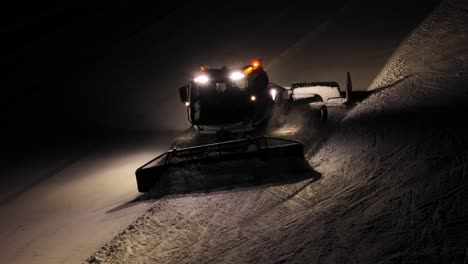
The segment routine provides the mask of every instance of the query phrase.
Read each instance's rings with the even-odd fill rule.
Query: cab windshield
[[[201,89],[213,89],[220,93],[228,91],[242,91],[246,89],[248,85],[247,81],[243,80],[233,81],[229,80],[229,81],[222,80],[220,81],[212,82],[207,84],[201,85],[198,87]]]
[[[213,80],[204,84],[197,84],[193,86],[191,98],[192,115],[191,119],[195,122],[201,124],[213,124],[234,123],[244,121],[249,116],[248,112],[250,108],[250,102],[247,81],[243,80],[237,81]]]

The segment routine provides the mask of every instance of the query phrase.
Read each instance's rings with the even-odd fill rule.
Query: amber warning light
[[[262,66],[262,60],[260,59],[258,60],[254,60],[248,67],[244,69],[244,74],[247,75],[249,74],[256,69]]]
[[[259,60],[255,60],[252,62],[252,66],[255,68],[259,68],[258,67],[262,66],[262,59],[257,59]]]

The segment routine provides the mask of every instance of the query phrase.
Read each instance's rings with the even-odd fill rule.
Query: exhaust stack
[[[352,84],[350,72],[347,72],[346,90],[346,102],[348,106],[352,104],[353,103],[352,98]]]

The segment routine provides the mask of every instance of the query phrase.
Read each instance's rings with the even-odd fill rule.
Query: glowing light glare
[[[253,70],[253,68],[254,67],[250,66],[248,67],[245,69],[244,70],[245,75],[246,74],[250,74]]]
[[[252,62],[252,66],[255,68],[257,68],[261,66],[261,60],[255,60]]]
[[[185,104],[185,106],[189,107],[190,106],[190,102],[186,101]]]
[[[256,97],[257,96],[253,95],[250,97],[251,101],[256,101]]]
[[[276,89],[271,89],[270,92],[270,94],[273,100],[275,100],[277,93]]]
[[[195,82],[198,83],[207,83],[209,80],[207,76],[205,75],[200,75],[195,78],[194,79]]]
[[[232,74],[231,72],[230,79],[235,81],[238,80],[239,80],[245,77],[245,75],[241,72],[233,72]]]

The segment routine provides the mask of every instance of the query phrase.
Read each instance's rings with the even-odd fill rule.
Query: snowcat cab
[[[245,129],[252,129],[266,121],[271,113],[276,97],[277,89],[273,90],[269,88],[269,79],[267,73],[263,70],[262,60],[255,60],[252,64],[239,68],[229,69],[225,67],[218,69],[209,69],[204,66],[200,66],[200,73],[186,86],[179,88],[180,99],[186,105],[188,118],[191,124],[200,131],[210,127],[224,128],[235,127],[241,127]]]

